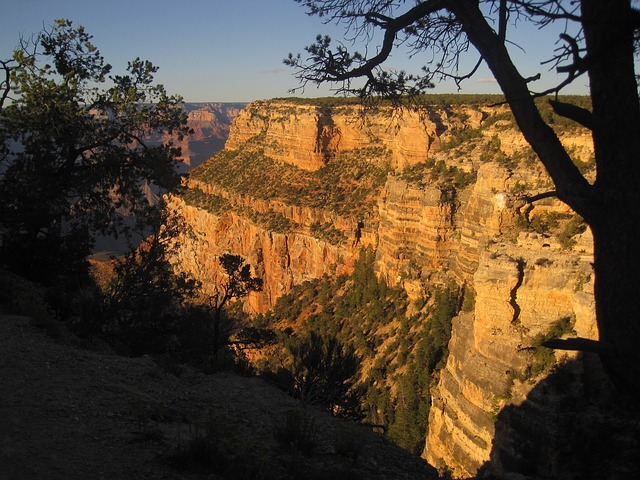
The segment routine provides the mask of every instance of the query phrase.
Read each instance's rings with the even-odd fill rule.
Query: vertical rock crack
[[[513,317],[511,321],[512,324],[515,324],[519,322],[519,317],[521,312],[521,308],[517,302],[517,291],[522,285],[524,278],[524,270],[526,263],[522,258],[516,259],[517,279],[516,283],[510,292],[510,298],[509,302],[513,310]]]

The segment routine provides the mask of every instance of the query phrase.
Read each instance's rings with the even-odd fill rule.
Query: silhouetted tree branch
[[[251,276],[251,265],[245,264],[245,260],[240,255],[224,254],[218,259],[223,270],[222,279],[216,283],[215,290],[208,300],[210,309],[212,313],[213,338],[213,349],[214,357],[218,355],[219,350],[223,346],[222,315],[223,310],[228,303],[232,300],[246,297],[249,293],[262,290],[263,281],[259,278]]]

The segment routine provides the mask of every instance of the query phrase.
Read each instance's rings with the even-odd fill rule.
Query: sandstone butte
[[[250,294],[248,305],[253,312],[263,312],[275,304],[276,299],[304,280],[351,271],[359,249],[369,245],[376,247],[376,272],[393,285],[401,283],[412,298],[418,297],[426,282],[439,282],[445,274],[475,290],[474,309],[455,317],[448,360],[431,395],[433,400],[423,455],[432,465],[449,468],[455,478],[475,476],[491,459],[493,475],[505,475],[541,458],[548,463],[535,468],[552,476],[562,440],[548,421],[550,400],[539,391],[553,389],[523,374],[532,363],[531,340],[563,316],[575,319],[574,330],[580,337],[597,338],[594,309],[591,240],[589,230],[572,237],[572,245],[562,244],[556,236],[519,228],[517,218],[553,212],[570,216],[567,206],[552,198],[529,205],[522,196],[547,191],[551,182],[535,161],[525,161],[526,144],[504,107],[477,103],[431,106],[420,112],[380,107],[363,113],[358,105],[327,106],[284,100],[254,102],[239,112],[232,125],[223,154],[235,156],[257,151],[274,163],[311,175],[360,151],[368,162],[385,166],[388,176],[371,194],[365,210],[356,212],[238,188],[210,181],[194,169],[185,186],[224,201],[225,208],[214,209],[174,196],[169,205],[182,215],[198,239],[183,238],[174,264],[199,276],[206,286],[216,279],[216,256],[228,252],[242,255],[264,281],[264,291]],[[475,179],[456,191],[455,198],[445,197],[441,183],[413,179],[405,174],[426,161],[441,162],[462,172],[475,172]],[[593,148],[588,134],[576,128],[559,129],[560,138],[578,160],[588,163]],[[584,373],[582,356],[558,352],[556,356],[578,377]],[[312,225],[329,224],[345,236],[331,243],[316,232]],[[287,220],[289,228],[273,230],[256,220],[268,213]],[[535,413],[522,420],[531,424],[520,430],[511,427],[524,406]],[[542,447],[534,447],[525,432],[547,439]],[[354,247],[354,226],[362,221],[360,242]],[[455,142],[456,138],[469,133],[467,142]],[[218,155],[204,163],[214,165]]]

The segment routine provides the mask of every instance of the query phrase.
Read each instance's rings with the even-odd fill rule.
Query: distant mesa
[[[219,102],[217,103],[186,103],[185,108],[188,113],[188,124],[194,133],[176,144],[182,148],[182,155],[181,159],[183,163],[181,170],[186,171],[200,164],[213,155],[223,149],[229,134],[230,125],[247,103],[233,103]]]

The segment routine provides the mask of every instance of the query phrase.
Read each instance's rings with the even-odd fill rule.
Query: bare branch
[[[0,61],[1,68],[4,72],[4,79],[0,83],[0,109],[3,108],[5,102],[9,95],[11,91],[11,74],[12,68],[10,65],[13,61]]]
[[[563,65],[556,68],[557,72],[562,73],[567,73],[571,79],[575,78],[576,76],[585,72],[586,70],[586,58],[582,58],[580,55],[581,50],[578,44],[578,40],[576,38],[564,33],[560,34],[561,39],[568,43],[568,53],[571,54],[573,61],[570,65]]]
[[[571,84],[578,77],[568,77],[557,85],[544,91],[540,92],[536,92],[532,93],[532,97],[536,98],[545,97],[552,94],[559,94],[564,87]]]
[[[303,90],[308,82],[319,84],[323,82],[340,83],[344,85],[337,90],[344,93],[355,93],[361,96],[376,94],[390,94],[395,93],[412,95],[432,86],[430,76],[419,77],[401,72],[389,72],[379,68],[389,56],[400,32],[407,30],[412,36],[419,30],[424,33],[428,15],[445,9],[446,0],[428,0],[415,6],[399,17],[392,18],[380,12],[380,9],[388,7],[391,2],[374,2],[378,8],[365,12],[360,9],[346,10],[346,2],[303,2],[310,8],[311,12],[323,16],[339,5],[344,7],[336,17],[347,18],[349,22],[361,21],[362,25],[356,28],[375,27],[384,30],[384,38],[376,55],[369,59],[357,52],[350,54],[343,45],[338,45],[335,49],[331,49],[331,39],[326,36],[316,36],[316,43],[304,49],[311,55],[303,62],[301,56],[290,54],[284,63],[295,68]],[[434,41],[439,38],[439,32],[447,31],[450,20],[443,16],[436,19],[433,24],[440,24],[440,30],[428,41]],[[355,90],[351,89],[350,82],[358,77],[367,79],[365,86]],[[418,35],[412,47],[417,51],[421,49],[421,44],[425,39]]]
[[[388,57],[392,50],[397,33],[403,29],[408,27],[417,21],[445,7],[446,2],[442,0],[430,0],[419,4],[404,14],[394,19],[389,18],[386,23],[378,25],[385,30],[384,38],[380,52],[368,61],[359,67],[336,77],[336,80],[344,80],[370,74],[374,68],[382,64]]]
[[[557,197],[557,193],[554,189],[554,191],[550,191],[538,194],[531,196],[524,196],[522,199],[528,203],[533,203],[533,202],[548,198],[553,198]]]
[[[593,113],[586,109],[574,105],[553,100],[549,100],[549,103],[552,107],[555,113],[566,118],[573,120],[589,129],[593,131],[597,126],[597,120]]]
[[[450,78],[455,82],[458,89],[461,89],[461,83],[465,80],[469,79],[475,74],[482,63],[483,59],[480,57],[470,72],[464,75],[454,75],[443,72],[440,73],[443,77]]]
[[[553,339],[542,342],[542,346],[553,349],[564,350],[588,352],[603,354],[609,354],[613,352],[613,347],[609,344],[600,341],[584,338],[569,338],[565,339]]]
[[[539,23],[545,24],[558,20],[568,20],[577,22],[581,22],[581,17],[577,14],[579,6],[577,2],[568,2],[574,7],[569,11],[563,3],[557,0],[543,0],[539,1],[523,0],[509,0],[511,4],[522,9],[531,17],[540,17]]]
[[[546,168],[556,185],[559,198],[564,201],[581,214],[587,210],[587,203],[592,194],[591,186],[579,172],[554,132],[543,120],[528,89],[526,80],[522,77],[511,60],[508,52],[497,34],[488,24],[483,14],[477,6],[470,6],[468,2],[461,0],[449,2],[453,12],[462,24],[467,35],[487,63],[504,93],[521,131]]]

